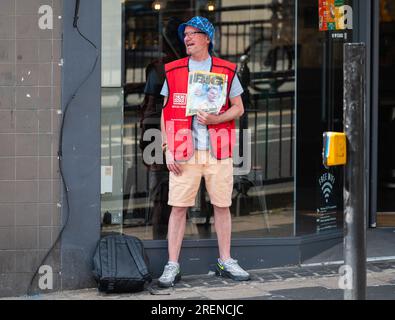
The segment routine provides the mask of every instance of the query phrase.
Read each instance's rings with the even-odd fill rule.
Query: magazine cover
[[[218,114],[220,110],[225,103],[228,83],[227,75],[223,74],[200,71],[189,72],[188,85],[188,90],[186,110],[186,116],[196,115],[199,109],[208,113]]]

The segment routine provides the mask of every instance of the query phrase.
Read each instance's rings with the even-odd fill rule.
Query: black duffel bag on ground
[[[136,292],[143,291],[146,282],[151,282],[152,278],[148,268],[149,263],[145,254],[142,241],[136,237],[124,235],[109,235],[104,237],[100,240],[93,257],[93,273],[98,285],[99,291],[109,293],[117,293]]]

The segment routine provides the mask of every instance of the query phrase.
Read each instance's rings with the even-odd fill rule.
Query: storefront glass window
[[[295,225],[296,235],[332,232],[338,230],[343,227],[343,167],[336,167],[324,168],[322,159],[323,131],[334,131],[343,132],[343,47],[345,42],[352,42],[353,31],[356,27],[353,23],[352,1],[333,0],[329,1],[307,0],[298,0],[297,19],[297,111],[296,176],[296,221]]]
[[[159,128],[163,97],[159,95],[164,79],[163,64],[186,55],[184,46],[177,38],[177,26],[196,15],[206,16],[215,26],[214,55],[237,64],[239,78],[244,90],[242,97],[246,114],[237,121],[238,135],[235,159],[245,159],[236,163],[231,208],[233,238],[252,238],[292,236],[294,232],[294,210],[295,76],[295,0],[230,0],[202,1],[198,0],[138,1],[117,1],[122,8],[124,60],[123,76],[125,80],[119,92],[123,92],[123,120],[115,124],[122,127],[122,135],[110,137],[102,146],[106,148],[111,140],[114,146],[121,144],[122,148],[109,155],[106,163],[111,163],[111,159],[122,159],[122,168],[112,167],[114,176],[121,173],[123,178],[121,195],[109,189],[102,193],[102,232],[120,232],[137,236],[143,240],[166,239],[168,221],[171,209],[167,204],[169,172],[164,164],[149,164],[143,161],[143,154],[150,142],[142,139],[146,130]],[[195,206],[188,210],[185,239],[202,239],[215,238],[213,207],[210,202],[202,180]],[[103,47],[111,44],[103,42]]]

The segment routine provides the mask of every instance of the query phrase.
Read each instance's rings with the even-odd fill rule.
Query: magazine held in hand
[[[188,88],[188,92],[186,110],[186,116],[196,115],[198,110],[214,114],[218,114],[226,100],[227,87],[228,83],[227,75],[203,71],[194,71],[189,73]]]

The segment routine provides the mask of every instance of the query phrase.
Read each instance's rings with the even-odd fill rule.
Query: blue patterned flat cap
[[[187,22],[182,24],[178,27],[178,35],[182,42],[183,40],[184,42],[184,31],[187,25],[188,26],[194,27],[206,33],[210,40],[209,49],[209,51],[211,51],[213,47],[213,42],[215,30],[213,25],[212,24],[207,18],[199,16],[195,16]]]

